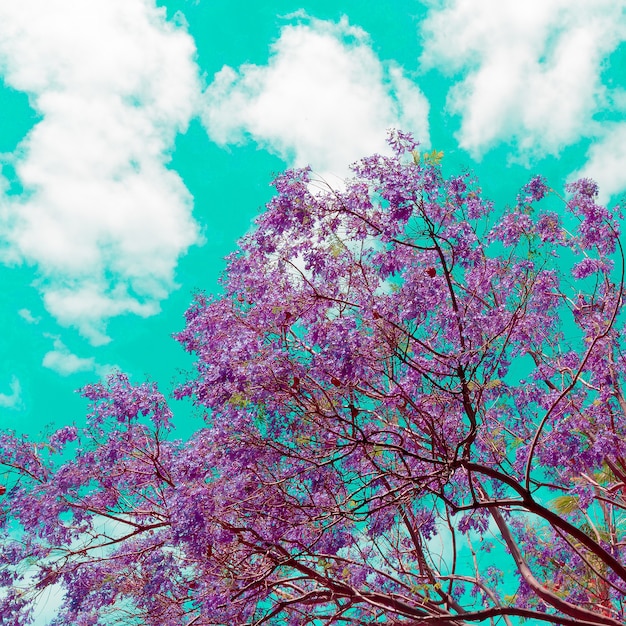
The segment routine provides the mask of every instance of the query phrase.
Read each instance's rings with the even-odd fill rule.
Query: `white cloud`
[[[609,202],[610,198],[626,191],[626,123],[615,123],[607,126],[602,136],[592,145],[587,154],[588,160],[581,170],[571,176],[570,180],[585,177],[591,178],[599,184],[599,201],[603,203]]]
[[[21,386],[17,376],[12,376],[10,384],[10,393],[0,393],[0,407],[7,408],[15,408],[20,404],[22,399],[21,394]]]
[[[42,319],[38,317],[35,317],[29,309],[23,308],[18,310],[18,315],[28,323],[31,324],[38,324]]]
[[[225,65],[205,92],[204,123],[212,139],[220,144],[239,143],[251,138],[295,166],[311,165],[317,172],[330,172],[343,175],[348,164],[367,154],[385,150],[386,129],[395,126],[411,132],[425,145],[429,146],[428,103],[418,87],[408,79],[399,65],[381,62],[370,47],[366,33],[350,25],[344,17],[339,23],[311,19],[302,24],[284,26],[279,38],[272,46],[268,64],[264,66],[245,64],[237,70]]]
[[[105,323],[108,317],[129,312],[148,316],[158,311],[158,303],[174,286],[174,273],[178,257],[199,238],[197,226],[191,217],[192,199],[179,176],[166,167],[176,133],[184,129],[197,108],[199,91],[193,39],[183,30],[172,25],[151,0],[21,0],[0,3],[0,66],[9,85],[30,95],[31,104],[43,118],[22,142],[14,157],[15,170],[26,192],[20,197],[4,197],[0,228],[10,247],[4,261],[21,260],[38,265],[42,278],[39,284],[48,310],[62,323],[75,326],[95,344],[106,342]]]
[[[624,38],[626,21],[624,0],[527,0],[523,2],[504,2],[500,0],[447,0],[443,8],[433,9],[423,25],[424,51],[421,60],[425,67],[437,67],[453,72],[464,72],[466,76],[449,91],[448,106],[451,112],[460,114],[462,119],[458,139],[463,147],[478,155],[499,140],[516,142],[522,156],[556,154],[561,148],[595,132],[592,115],[606,103],[607,93],[600,80],[604,59]]]
[[[58,337],[54,337],[53,349],[45,354],[42,363],[43,366],[54,371],[63,376],[68,376],[80,372],[95,372],[103,379],[118,368],[111,365],[101,365],[97,363],[94,357],[85,358],[78,356],[71,352],[63,342]]]

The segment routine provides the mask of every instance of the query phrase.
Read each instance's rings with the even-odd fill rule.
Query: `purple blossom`
[[[587,257],[575,265],[572,271],[572,276],[578,279],[582,279],[592,274],[600,272],[608,273],[613,268],[607,261],[603,261]]]
[[[388,131],[388,135],[387,139],[388,143],[393,150],[396,156],[401,156],[402,154],[416,150],[419,144],[413,137],[411,133],[393,129],[393,130]]]
[[[588,178],[583,178],[566,185],[566,191],[572,194],[579,194],[587,198],[594,199],[598,194],[598,186],[596,182]]]
[[[546,179],[542,176],[539,175],[534,177],[522,188],[522,193],[526,195],[518,197],[518,203],[521,205],[530,203],[541,200],[550,190],[546,182]]]
[[[492,230],[489,235],[490,241],[500,240],[505,246],[512,246],[517,244],[522,236],[531,234],[534,230],[534,224],[528,215],[518,212],[514,212],[506,215]]]
[[[554,243],[560,243],[564,241],[565,234],[561,224],[560,216],[553,212],[547,212],[540,217],[537,223],[536,230],[537,233],[543,242]]]

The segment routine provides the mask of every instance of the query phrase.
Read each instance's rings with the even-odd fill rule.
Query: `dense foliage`
[[[395,156],[364,158],[341,190],[329,189],[305,170],[288,171],[274,182],[278,193],[229,262],[220,298],[196,297],[178,340],[197,357],[197,374],[177,391],[206,409],[206,427],[185,442],[167,440],[171,416],[164,399],[152,385],[132,386],[122,374],[83,390],[94,406],[86,429],[62,428],[44,445],[5,434],[0,441],[3,476],[0,616],[3,624],[28,624],[33,603],[51,588],[65,591],[56,624],[146,624],[158,626],[232,624],[516,624],[521,616],[536,624],[626,624],[626,420],[622,253],[615,216],[596,202],[597,188],[587,179],[570,185],[562,200],[539,177],[533,178],[506,212],[493,209],[469,175],[444,178],[433,154],[420,157],[410,137],[397,132],[390,137]]]

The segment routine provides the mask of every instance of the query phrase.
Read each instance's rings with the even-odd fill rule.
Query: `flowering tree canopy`
[[[4,625],[28,624],[39,597],[54,588],[64,595],[55,624],[145,624],[154,626],[236,624],[517,624],[522,617],[538,624],[626,624],[626,420],[623,291],[624,263],[615,216],[596,203],[597,189],[590,180],[573,183],[561,200],[540,176],[530,180],[511,209],[495,211],[468,174],[446,179],[432,156],[420,157],[410,136],[395,132],[391,138],[393,157],[374,156],[360,161],[342,190],[326,188],[306,170],[288,171],[275,181],[277,194],[229,262],[220,298],[196,297],[177,340],[197,357],[197,373],[176,391],[205,409],[207,426],[188,441],[168,440],[171,414],[162,395],[151,385],[132,386],[122,374],[82,391],[93,404],[86,429],[62,428],[44,445],[5,433],[0,441],[3,472],[0,616]]]

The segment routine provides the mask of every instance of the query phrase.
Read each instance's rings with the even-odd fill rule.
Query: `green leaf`
[[[249,401],[244,394],[240,393],[233,393],[229,400],[229,403],[237,407],[242,407],[240,408],[246,407],[249,403]]]
[[[558,496],[552,500],[552,505],[557,513],[562,514],[566,514],[571,513],[578,508],[578,496],[572,495],[567,494],[567,495]]]
[[[443,151],[438,151],[434,149],[429,153],[424,153],[424,162],[433,165],[439,165],[441,162],[444,155]]]
[[[499,379],[495,379],[490,381],[485,385],[486,390],[487,389],[493,389],[498,387],[502,385],[502,381]]]

